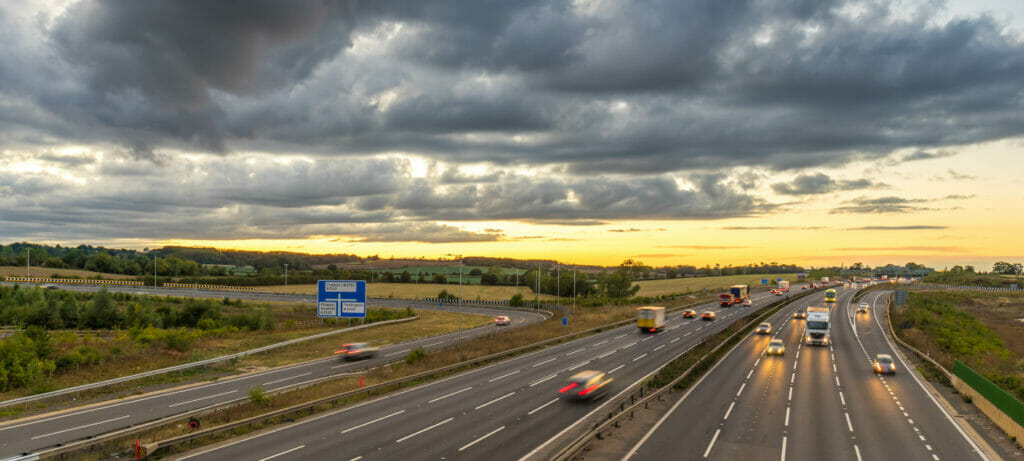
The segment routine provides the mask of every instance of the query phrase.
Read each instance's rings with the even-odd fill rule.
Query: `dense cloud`
[[[0,84],[0,167],[21,163],[46,165],[0,174],[3,235],[54,237],[63,235],[225,238],[335,235],[374,241],[396,241],[416,233],[426,242],[493,240],[503,236],[444,227],[436,221],[513,220],[553,224],[594,225],[620,220],[691,220],[754,216],[778,207],[749,190],[763,182],[779,195],[796,196],[885,187],[868,179],[842,180],[814,171],[863,159],[884,159],[889,165],[952,156],[955,146],[1024,135],[1024,45],[989,15],[940,21],[931,3],[918,9],[872,0],[789,1],[641,0],[618,2],[460,0],[448,2],[321,0],[231,2],[82,0],[63,9],[35,3],[1,6]],[[832,211],[838,213],[905,213],[926,209],[916,202],[885,197],[860,199]],[[798,174],[790,183],[766,180],[778,170]],[[755,176],[734,173],[736,166],[756,169]],[[66,146],[84,147],[78,153],[57,152]],[[969,178],[951,170],[951,179]]]
[[[803,175],[797,176],[791,183],[776,183],[772,185],[772,189],[777,193],[785,195],[805,195],[820,194],[837,191],[845,191],[870,188],[885,188],[886,184],[876,183],[866,179],[836,181],[827,175],[822,173],[818,173],[811,175]]]

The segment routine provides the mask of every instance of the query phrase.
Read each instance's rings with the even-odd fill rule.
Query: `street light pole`
[[[462,348],[461,347],[461,343],[462,311],[462,300],[463,294],[462,289],[463,261],[463,257],[461,254],[457,255],[452,254],[448,254],[448,256],[458,257],[460,262],[459,269],[459,284],[460,288],[459,291],[458,314],[458,328],[459,332],[458,337],[458,347]]]
[[[284,267],[284,284],[286,288],[287,286],[288,268],[289,264],[285,262]]]

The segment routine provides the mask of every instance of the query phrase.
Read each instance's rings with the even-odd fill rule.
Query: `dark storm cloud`
[[[900,147],[917,149],[902,161],[942,157],[943,147],[1020,135],[1024,130],[1021,99],[1024,47],[988,16],[935,24],[930,10],[899,11],[885,2],[854,1],[802,2],[747,2],[643,0],[616,2],[526,1],[463,1],[441,5],[429,2],[311,0],[296,2],[248,1],[244,7],[222,2],[76,2],[35,37],[19,31],[7,46],[18,60],[0,65],[0,75],[13,75],[0,92],[24,96],[39,109],[16,117],[22,130],[37,130],[55,138],[120,143],[138,158],[153,158],[161,147],[187,146],[217,152],[244,149],[275,152],[314,151],[335,156],[405,151],[450,161],[567,165],[575,174],[644,173],[750,164],[788,170],[887,154]]]
[[[876,183],[866,179],[836,181],[827,175],[822,173],[818,173],[811,175],[801,175],[797,177],[790,183],[776,183],[771,186],[773,190],[777,193],[785,195],[807,195],[820,194],[837,191],[845,191],[870,188],[883,188],[888,186],[881,183]]]
[[[432,236],[448,232],[473,241],[475,233],[426,225],[436,221],[507,220],[563,225],[599,225],[620,220],[697,220],[756,216],[781,207],[748,192],[780,170],[799,170],[793,182],[770,185],[777,194],[796,196],[886,187],[868,179],[840,180],[824,173],[853,160],[905,163],[946,157],[960,145],[1024,135],[1024,45],[989,16],[942,21],[936,12],[868,0],[798,1],[639,0],[616,2],[460,0],[452,2],[305,0],[284,3],[262,0],[244,3],[82,0],[59,13],[15,14],[33,5],[0,5],[0,152],[16,151],[59,173],[0,174],[1,236],[54,235],[61,232],[102,237],[257,238],[332,235],[386,242],[406,233],[364,227],[397,224]],[[918,202],[892,197],[844,203],[834,213],[908,213],[927,209]],[[409,163],[391,159],[399,155],[439,167],[414,176]],[[70,144],[106,155],[53,153]],[[975,179],[950,170],[953,180]]]

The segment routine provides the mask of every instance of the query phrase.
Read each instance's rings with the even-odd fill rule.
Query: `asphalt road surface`
[[[334,357],[327,357],[318,361],[282,367],[234,378],[228,378],[181,389],[160,392],[92,405],[87,408],[37,416],[0,424],[0,458],[26,453],[200,408],[206,407],[247,396],[250,388],[260,386],[267,391],[328,376],[356,372],[384,363],[402,359],[412,348],[422,347],[428,350],[437,350],[452,346],[459,340],[460,333],[451,333],[403,343],[382,348],[376,358],[355,362],[343,362]],[[511,329],[546,318],[541,314],[514,310],[500,310],[464,306],[462,312],[492,316],[502,312],[511,318]],[[451,310],[457,307],[450,305],[440,309],[437,304],[406,301],[373,299],[369,301],[375,308],[392,301],[396,307],[411,306],[416,309]],[[463,340],[505,328],[488,325],[460,332]],[[231,297],[261,296],[265,293],[231,293]],[[214,293],[211,297],[223,297],[225,293]],[[176,296],[189,295],[178,290]],[[290,297],[275,295],[277,299]],[[137,287],[117,287],[133,289]]]
[[[752,308],[735,307],[721,308],[714,302],[697,309],[718,312],[718,320],[683,319],[681,312],[669,313],[665,331],[655,334],[643,334],[633,325],[610,330],[429,383],[358,405],[341,409],[238,439],[216,447],[203,449],[176,457],[182,459],[286,460],[291,459],[389,460],[400,459],[509,459],[541,457],[536,450],[604,402],[578,403],[563,401],[557,392],[570,375],[586,369],[603,370],[616,380],[611,384],[610,395],[614,395],[696,344],[704,337],[725,328],[728,323],[751,312]],[[769,293],[756,293],[754,310],[778,298]]]
[[[850,303],[855,289],[844,288],[832,312],[832,347],[802,345],[803,320],[791,317],[796,305],[785,308],[771,318],[775,330],[772,335],[752,335],[747,338],[669,411],[623,459],[635,460],[665,459],[665,453],[679,454],[674,459],[806,460],[811,459],[846,460],[854,461],[884,459],[915,460],[966,460],[986,458],[931,396],[896,352],[883,326],[888,292],[870,293],[863,299],[872,305],[867,313],[855,313],[856,306]],[[875,355],[882,353],[898,358],[896,375],[878,377],[871,366]],[[787,348],[784,356],[765,356],[764,351],[771,338],[783,339]],[[814,294],[814,305],[824,305],[823,300]]]

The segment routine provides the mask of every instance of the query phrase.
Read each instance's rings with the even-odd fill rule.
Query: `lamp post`
[[[462,348],[461,347],[461,328],[462,324],[461,320],[462,306],[462,284],[463,262],[463,257],[461,254],[457,255],[453,254],[446,255],[459,258],[460,265],[459,266],[459,287],[458,318],[458,347]]]
[[[287,286],[288,268],[289,264],[285,262],[284,267],[284,284],[286,288]]]

